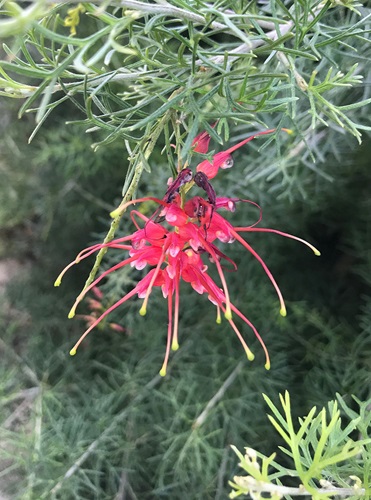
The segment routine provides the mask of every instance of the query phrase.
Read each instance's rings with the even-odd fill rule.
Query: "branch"
[[[87,449],[74,463],[67,471],[57,484],[54,486],[50,492],[52,496],[58,492],[62,486],[64,481],[74,475],[89,456],[96,450],[103,440],[107,438],[117,425],[127,418],[128,414],[132,408],[139,404],[144,398],[154,387],[160,383],[164,378],[157,374],[150,382],[145,385],[144,390],[133,399],[132,404],[124,409],[112,419],[111,424],[91,443]]]
[[[14,349],[7,345],[5,341],[0,337],[0,348],[8,353],[19,366],[19,368],[29,379],[31,381],[39,388],[40,382],[36,374],[27,364],[23,358],[16,353]]]
[[[137,188],[144,168],[144,161],[149,159],[160,135],[171,114],[171,107],[159,121],[154,130],[150,135],[150,139],[144,151],[144,160],[139,161],[135,168],[134,174],[129,186],[123,198],[122,203],[123,204],[131,199]],[[100,267],[101,262],[104,256],[108,252],[108,247],[103,247],[98,253],[96,257],[95,262],[86,282],[83,289],[84,290],[92,283]],[[112,241],[119,226],[123,213],[120,213],[120,215],[116,216],[111,223],[110,228],[103,242],[106,243]],[[178,89],[169,97],[169,101],[182,90]]]
[[[208,23],[203,16],[171,5],[166,2],[161,2],[161,4],[149,4],[135,0],[118,0],[110,3],[125,8],[132,9],[136,11],[152,14],[161,15],[178,18],[195,23],[204,25]],[[227,29],[227,26],[218,22],[212,22],[209,24],[212,29],[219,29],[223,30]],[[89,0],[74,0],[74,3],[92,3],[95,5],[100,3],[105,4],[107,2],[92,2]],[[67,4],[71,4],[70,0],[59,2],[60,5]],[[48,3],[56,4],[52,0],[48,0]]]
[[[266,44],[266,40],[262,39],[252,40],[251,42],[242,44],[228,52],[228,56],[232,56],[232,57],[237,59],[238,55],[245,54],[249,52],[254,49]],[[282,36],[289,32],[293,28],[294,24],[291,20],[281,27],[280,31],[280,35]],[[266,33],[266,37],[272,41],[277,40],[279,36],[276,29],[274,29]],[[223,64],[225,56],[216,56],[211,58],[211,61],[216,64]],[[196,62],[200,64],[206,64],[200,60]]]
[[[196,429],[202,425],[206,419],[211,409],[221,400],[229,386],[233,383],[236,378],[244,365],[241,361],[234,370],[225,381],[216,393],[212,398],[207,404],[205,408],[199,416],[197,417],[192,426],[193,429]]]
[[[131,72],[122,67],[112,72],[111,76],[107,73],[101,76],[100,75],[86,76],[86,80],[79,82],[64,83],[64,86],[57,84],[50,89],[45,90],[41,93],[43,94],[47,91],[53,94],[57,92],[64,91],[66,88],[69,92],[68,95],[73,95],[76,91],[85,89],[86,87],[93,88],[97,87],[104,82],[108,83],[125,81],[151,79],[155,77],[161,77],[165,71]],[[21,90],[14,90],[12,97],[26,98],[31,96],[40,88],[36,86],[25,85]]]
[[[298,487],[291,487],[258,481],[251,476],[235,476],[233,479],[238,486],[248,490],[251,493],[267,493],[276,494],[281,497],[286,495],[299,496],[308,496],[313,497],[313,491],[308,491],[302,484]],[[321,494],[329,496],[338,496],[348,498],[351,496],[361,496],[365,495],[366,490],[357,486],[345,488],[339,488],[331,486],[330,487],[326,487],[315,489],[316,494],[320,495]]]
[[[114,417],[113,418],[110,424],[89,446],[83,454],[81,454],[71,467],[66,472],[58,482],[51,490],[51,498],[60,490],[65,480],[68,479],[77,472],[80,467],[85,461],[111,433],[112,431],[128,417],[131,410],[138,407],[138,406],[149,394],[153,396],[153,390],[157,385],[165,379],[159,374],[154,377],[144,386],[143,390],[134,397],[130,404]],[[175,354],[172,361],[173,363],[186,351],[187,343],[185,343],[180,351],[179,349]]]
[[[292,64],[284,53],[277,50],[277,57],[283,65],[292,71],[296,81],[301,90],[306,91],[309,85]],[[265,44],[267,42],[261,38],[248,43],[244,43],[229,52],[229,56],[236,57],[238,55],[247,53]],[[279,36],[283,36],[293,29],[294,25],[294,21],[289,21],[280,27],[280,33],[278,33],[276,28],[266,33],[266,37],[272,41],[277,40]],[[308,18],[308,22],[312,21],[317,13],[323,8],[324,4],[320,3],[315,9],[313,13]],[[225,55],[213,57],[211,60],[216,64],[220,64],[224,63]],[[197,61],[197,63],[202,64],[202,61]],[[266,23],[267,28],[270,23]]]

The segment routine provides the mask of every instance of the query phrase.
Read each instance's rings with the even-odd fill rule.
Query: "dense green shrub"
[[[369,8],[350,2],[285,1],[253,2],[222,0],[213,2],[172,0],[152,3],[126,0],[104,4],[49,4],[40,0],[28,7],[12,2],[3,3],[0,32],[5,41],[0,79],[1,95],[21,100],[20,106],[3,102],[0,225],[1,256],[31,261],[31,271],[8,284],[7,305],[1,313],[1,472],[0,486],[15,498],[132,498],[226,498],[231,488],[227,482],[240,473],[231,443],[241,450],[245,445],[268,457],[281,442],[265,415],[264,392],[272,413],[279,393],[290,392],[292,421],[338,397],[344,423],[359,455],[345,454],[338,470],[323,469],[335,487],[357,487],[365,499],[370,494],[368,429],[371,346],[369,140],[357,145],[369,130]],[[167,179],[188,161],[193,169],[205,156],[192,152],[192,140],[204,129],[212,136],[208,157],[264,128],[292,128],[293,135],[279,132],[256,139],[234,153],[234,168],[221,172],[212,183],[218,195],[255,200],[263,207],[265,227],[275,227],[307,239],[322,250],[319,260],[297,243],[272,234],[251,234],[248,240],[271,268],[287,301],[288,317],[279,317],[276,296],[259,263],[235,245],[221,247],[238,266],[238,273],[226,273],[231,296],[260,330],[271,356],[272,370],[266,371],[259,343],[245,332],[256,359],[250,363],[226,321],[215,327],[215,316],[205,295],[197,295],[187,284],[181,287],[180,350],[172,356],[167,377],[157,376],[163,357],[167,325],[166,305],[158,289],[152,294],[146,317],[138,316],[141,303],[137,298],[115,311],[109,320],[125,328],[119,333],[106,323],[92,332],[73,359],[67,353],[85,327],[83,321],[66,320],[67,311],[87,279],[119,262],[121,255],[110,251],[75,267],[65,276],[62,289],[51,288],[59,272],[83,247],[133,231],[128,213],[110,222],[109,214],[124,198],[165,195]],[[114,303],[143,276],[137,270],[113,273],[102,285],[104,308]],[[281,480],[285,487],[298,487],[289,457],[281,452],[278,475],[264,478],[264,482]],[[255,208],[241,203],[230,218],[235,226],[252,224],[256,219]],[[150,216],[155,205],[146,204],[141,209]],[[88,304],[81,304],[78,314],[89,314]],[[318,476],[309,485],[315,498]],[[328,404],[330,414],[337,417],[334,401]],[[340,422],[333,426],[339,437]],[[15,107],[23,119],[16,121]],[[333,432],[328,443],[337,441]]]

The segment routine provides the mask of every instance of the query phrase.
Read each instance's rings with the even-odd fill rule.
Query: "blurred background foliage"
[[[3,262],[14,259],[25,269],[8,283],[0,318],[1,490],[11,498],[181,499],[226,498],[230,489],[228,482],[237,471],[237,460],[229,445],[251,446],[268,455],[280,442],[268,422],[262,393],[277,402],[279,393],[289,389],[294,418],[307,413],[313,405],[323,405],[339,392],[351,406],[351,393],[363,400],[370,398],[371,369],[371,273],[370,140],[365,133],[359,146],[359,132],[369,126],[369,9],[350,2],[327,2],[216,2],[212,4],[178,1],[168,3],[191,14],[206,15],[207,25],[163,14],[122,15],[123,10],[112,6],[98,19],[93,4],[85,4],[74,39],[64,25],[68,7],[38,5],[20,30],[24,37],[7,38],[2,68],[4,96],[25,97],[18,121],[19,102],[1,99],[0,255]],[[308,239],[323,252],[318,259],[302,246],[273,234],[254,234],[249,240],[265,259],[279,283],[288,304],[288,318],[279,318],[276,297],[259,264],[238,247],[227,251],[240,270],[227,276],[231,294],[261,331],[270,353],[273,368],[266,373],[259,345],[247,335],[257,359],[250,364],[227,324],[217,325],[206,297],[196,295],[186,286],[181,288],[180,349],[172,358],[169,373],[163,380],[157,375],[164,352],[167,320],[166,307],[160,293],[153,293],[146,318],[140,317],[138,299],[113,313],[112,320],[126,328],[122,334],[107,327],[93,332],[73,359],[67,353],[84,328],[84,321],[65,319],[70,306],[84,284],[93,262],[81,264],[67,275],[60,290],[52,286],[57,275],[82,247],[102,241],[110,227],[108,213],[121,201],[122,184],[141,195],[163,196],[168,179],[180,159],[188,158],[192,137],[219,117],[224,117],[213,133],[211,149],[236,142],[258,127],[289,126],[296,134],[256,139],[234,154],[235,167],[218,175],[213,184],[218,194],[252,199],[262,206],[265,224]],[[112,275],[102,286],[106,306],[117,300],[140,276],[139,271]],[[297,72],[309,83],[316,69],[322,83],[332,66],[332,80],[339,70],[345,75],[358,62],[358,66],[341,87],[335,81],[320,91],[300,88]],[[233,224],[247,225],[255,220],[254,208],[241,204],[233,215]],[[244,45],[247,32],[253,38],[255,58],[245,54],[229,60],[224,54]],[[273,42],[265,34],[285,21],[291,23],[292,38],[283,33]],[[220,388],[222,393],[201,425],[193,425]],[[111,252],[102,260],[104,270],[120,257]],[[125,234],[131,223],[124,216],[117,234]],[[149,152],[148,139],[156,136],[157,146]],[[227,17],[230,8],[242,11],[239,17]],[[136,72],[141,75],[122,81],[122,75]],[[134,173],[142,173],[139,184],[132,184]],[[35,107],[37,116],[36,135],[34,114],[25,112]],[[210,23],[227,23],[225,30]],[[5,4],[3,16],[11,9]]]

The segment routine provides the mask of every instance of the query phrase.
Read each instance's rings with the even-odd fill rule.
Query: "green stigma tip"
[[[69,353],[71,356],[77,355],[76,354],[77,351],[76,348],[72,348]]]
[[[255,358],[254,354],[251,351],[246,353],[247,355],[247,357],[249,361],[253,361]]]
[[[317,256],[321,256],[321,254],[319,250],[315,249],[314,250],[314,254]]]
[[[231,320],[232,318],[232,312],[230,310],[226,310],[224,314],[224,315],[227,320]]]
[[[161,377],[165,377],[166,375],[166,369],[164,368],[162,368],[159,373]]]
[[[268,370],[270,370],[271,365],[270,364],[268,361],[265,365],[265,369]]]
[[[287,312],[285,307],[282,307],[280,310],[280,314],[282,317],[286,317],[287,316]]]
[[[146,307],[144,306],[143,305],[139,311],[139,313],[141,316],[145,316],[147,311],[146,312]]]
[[[171,346],[171,350],[173,351],[177,351],[179,348],[179,346],[178,342],[173,342]]]
[[[121,214],[121,210],[119,209],[117,209],[115,210],[111,212],[110,211],[110,216],[111,218],[115,218],[119,216]]]

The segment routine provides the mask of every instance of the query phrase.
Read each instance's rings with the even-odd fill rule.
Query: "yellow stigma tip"
[[[177,351],[179,348],[179,346],[178,342],[173,342],[171,346],[171,350],[173,351]]]
[[[280,129],[282,130],[289,134],[289,135],[293,135],[294,133],[295,132],[291,129],[284,128]]]
[[[68,315],[68,318],[71,319],[75,316],[75,308],[74,308],[72,309],[71,309]]]
[[[251,352],[247,352],[246,355],[247,353],[247,357],[249,361],[253,361],[255,358],[254,354]]]
[[[268,370],[270,370],[271,365],[270,364],[268,361],[265,365],[265,369]]]
[[[146,312],[146,307],[142,306],[140,310],[139,309],[139,313],[141,316],[145,316],[147,311]]]
[[[110,211],[110,216],[111,218],[115,218],[121,215],[121,209],[117,209],[115,210],[111,212]]]
[[[164,368],[162,368],[159,373],[161,377],[165,377],[166,375],[166,369]]]
[[[222,322],[221,317],[217,317],[216,319],[216,323],[218,324],[222,324],[220,323]]]
[[[59,287],[61,284],[62,279],[59,277],[55,280],[54,285],[55,287]]]
[[[71,356],[77,355],[76,354],[77,351],[76,348],[72,348],[69,353]]]
[[[321,254],[319,250],[315,249],[314,250],[314,254],[317,256],[321,256]]]
[[[287,313],[286,308],[282,307],[280,310],[280,314],[282,317],[286,317],[287,315]]]
[[[232,312],[229,310],[230,311],[226,310],[224,314],[224,315],[227,320],[231,320],[232,318]]]

